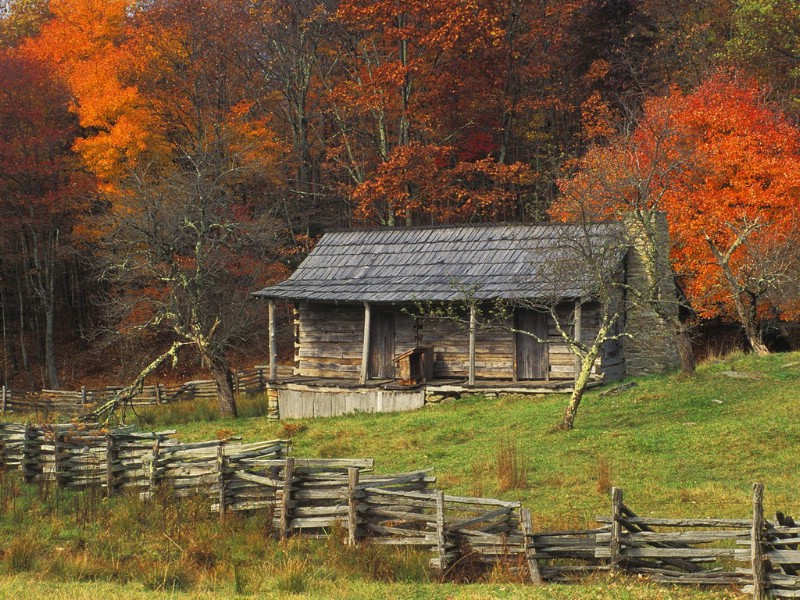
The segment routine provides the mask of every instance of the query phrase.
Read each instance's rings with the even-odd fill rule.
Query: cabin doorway
[[[537,341],[535,337],[522,332],[530,332],[540,339],[546,339],[548,334],[548,313],[529,309],[519,308],[515,313],[515,360],[516,380],[543,380],[548,378],[548,355],[546,345]]]
[[[376,379],[394,379],[395,373],[394,355],[395,351],[395,313],[388,311],[377,311],[371,314],[368,377]]]

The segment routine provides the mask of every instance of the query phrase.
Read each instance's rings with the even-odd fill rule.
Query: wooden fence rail
[[[753,517],[740,519],[640,517],[623,502],[622,489],[613,489],[609,515],[597,516],[598,528],[566,531],[534,531],[531,514],[517,502],[447,495],[430,487],[436,481],[429,470],[389,475],[373,474],[373,459],[330,459],[289,457],[290,440],[243,443],[236,439],[179,444],[172,431],[139,432],[130,427],[107,430],[92,425],[24,425],[0,423],[0,467],[21,472],[26,482],[78,489],[101,487],[111,496],[128,490],[146,499],[166,488],[176,497],[191,496],[207,497],[209,509],[224,518],[228,511],[267,510],[279,535],[329,535],[336,525],[346,531],[349,543],[364,542],[412,547],[432,552],[431,565],[445,573],[467,558],[490,569],[499,562],[529,577],[532,582],[572,580],[599,571],[618,571],[640,575],[658,583],[701,585],[735,585],[758,600],[768,597],[800,598],[800,526],[781,514],[774,524],[763,515],[763,486],[753,485]]]
[[[38,391],[16,390],[3,386],[0,390],[0,414],[12,413],[39,414],[45,421],[56,415],[72,418],[85,414],[97,406],[112,399],[124,387],[112,386],[92,390],[85,387],[77,391],[55,390],[42,390]],[[197,380],[179,384],[164,384],[160,383],[144,386],[134,397],[131,402],[134,407],[149,406],[185,400],[204,399],[217,399],[216,383],[212,380]],[[233,374],[235,393],[247,395],[262,393],[267,389],[268,367],[257,367],[252,369],[237,371]]]

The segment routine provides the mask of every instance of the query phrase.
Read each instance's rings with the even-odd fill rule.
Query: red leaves
[[[735,247],[728,262],[744,287],[746,278],[754,276],[756,262],[765,265],[766,248],[779,246],[787,234],[796,228],[800,161],[800,133],[777,108],[763,100],[763,92],[754,81],[734,75],[718,74],[687,95],[674,88],[668,96],[646,101],[644,116],[631,135],[616,137],[610,145],[592,148],[577,164],[577,175],[561,184],[564,194],[553,213],[566,219],[581,211],[606,217],[628,210],[666,210],[673,240],[672,256],[677,273],[682,276],[694,307],[703,317],[732,313],[731,289],[711,248],[716,248],[724,254],[754,223],[759,225],[747,234],[747,242]]]
[[[521,194],[533,178],[530,169],[521,163],[502,165],[489,158],[471,162],[455,160],[455,148],[444,146],[427,146],[412,144],[396,148],[389,161],[379,166],[376,175],[356,188],[353,195],[358,203],[356,217],[367,222],[387,224],[401,223],[421,224],[512,219]]]

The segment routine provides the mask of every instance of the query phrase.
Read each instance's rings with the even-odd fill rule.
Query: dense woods
[[[0,3],[0,311],[3,347],[1,381],[54,388],[81,373],[127,374],[194,356],[224,387],[231,356],[252,347],[264,323],[263,307],[246,300],[248,292],[286,276],[325,228],[618,216],[626,211],[666,212],[674,244],[672,260],[695,315],[739,321],[755,351],[766,351],[761,335],[766,318],[792,317],[798,309],[797,203],[800,145],[798,97],[800,4],[793,0],[405,0],[5,0]]]

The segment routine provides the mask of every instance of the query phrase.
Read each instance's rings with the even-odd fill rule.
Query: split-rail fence
[[[329,534],[334,530],[345,530],[349,543],[371,543],[411,547],[432,552],[431,564],[445,575],[467,564],[488,569],[499,563],[535,583],[572,580],[597,572],[637,573],[651,580],[671,584],[736,586],[756,599],[771,597],[800,598],[800,528],[787,517],[774,524],[763,515],[763,485],[753,485],[752,516],[740,519],[643,517],[628,507],[619,488],[613,488],[609,514],[596,517],[596,528],[566,531],[535,531],[531,513],[517,502],[449,495],[431,487],[436,481],[429,470],[389,475],[374,474],[372,459],[330,459],[293,457],[289,439],[244,443],[236,439],[180,444],[172,431],[140,432],[129,426],[110,430],[88,425],[24,425],[0,423],[0,468],[20,471],[26,482],[78,489],[101,486],[109,497],[128,491],[146,498],[165,488],[177,496],[197,495],[208,500],[208,507],[223,519],[229,511],[268,511],[279,536]]]
[[[113,399],[117,393],[124,389],[122,386],[109,386],[98,389],[88,389],[84,386],[78,391],[58,390],[44,390],[34,391],[13,389],[2,385],[0,389],[0,415],[10,412],[27,414],[34,413],[40,415],[46,420],[55,415],[73,418],[90,412],[93,408]],[[171,403],[176,401],[217,398],[216,384],[214,380],[196,380],[183,383],[170,384],[158,383],[144,386],[133,395],[129,405],[137,407]],[[269,369],[264,366],[233,372],[234,390],[236,394],[256,394],[264,392],[267,388]]]

